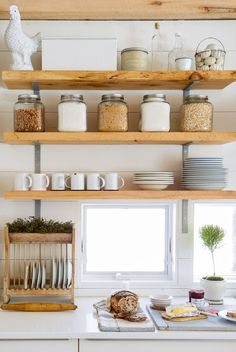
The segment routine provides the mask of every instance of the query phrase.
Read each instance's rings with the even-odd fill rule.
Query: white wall
[[[181,169],[182,148],[178,146],[77,146],[42,146],[42,171],[50,173],[56,171],[106,171],[115,170],[125,175],[127,187],[134,188],[130,182],[132,178],[132,172],[138,170],[171,170],[175,172],[177,188]],[[44,37],[116,37],[118,41],[118,50],[131,46],[142,46],[150,49],[153,30],[153,22],[95,22],[83,21],[79,22],[71,21],[23,21],[24,30],[27,34],[32,35],[40,31]],[[165,69],[167,65],[167,55],[173,44],[174,32],[181,32],[186,39],[186,49],[193,57],[196,46],[201,39],[208,36],[214,36],[220,39],[224,44],[227,52],[225,69],[235,69],[236,53],[236,43],[234,39],[236,31],[236,21],[171,21],[161,23],[161,52],[157,57],[158,68]],[[33,215],[34,211],[34,202],[12,202],[4,200],[3,192],[12,188],[13,180],[15,172],[32,172],[34,165],[34,151],[32,146],[11,146],[0,143],[0,226],[1,230],[6,221],[10,221],[18,217]],[[222,91],[210,91],[205,93],[209,95],[209,99],[214,105],[214,131],[236,131],[236,115],[235,83],[230,86]],[[224,156],[226,167],[230,168],[230,177],[228,189],[236,189],[236,164],[235,160],[236,142],[223,146],[194,146],[190,148],[190,153],[194,156]],[[42,215],[49,218],[71,220],[78,223],[79,209],[79,202],[61,202],[42,202]],[[9,91],[0,85],[0,139],[4,131],[13,131],[13,105],[20,91]],[[189,244],[189,237],[180,233],[177,236],[177,267],[179,271],[185,272],[185,280],[178,284],[183,288],[187,287],[191,276],[191,250]],[[42,91],[42,99],[46,106],[47,130],[55,130],[57,105],[61,91]],[[139,110],[139,106],[145,91],[124,91],[126,100],[129,105],[130,128],[137,131]],[[96,109],[103,91],[80,91],[88,105],[89,130],[96,130]],[[171,103],[172,115],[172,128],[176,130],[178,123],[178,113],[182,100],[182,91],[167,91],[167,100]],[[4,43],[4,34],[8,21],[0,21],[0,71],[9,68],[10,56]],[[0,277],[3,271],[3,237],[1,232],[0,237]],[[41,55],[40,50],[34,57],[33,62],[36,69],[41,69]]]

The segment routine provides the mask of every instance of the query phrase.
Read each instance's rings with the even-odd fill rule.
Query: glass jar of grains
[[[119,132],[124,132],[128,131],[128,109],[127,105],[124,100],[124,96],[120,94],[108,94],[102,96],[102,102],[98,106],[98,130],[108,132],[108,131]]]
[[[14,130],[17,132],[45,132],[45,115],[44,106],[41,100],[39,95],[33,94],[24,94],[18,96],[18,100],[14,107]]]
[[[137,47],[133,47],[131,48],[127,48],[121,51],[121,70],[134,71],[143,71],[148,70],[148,51],[144,48]]]
[[[204,95],[188,95],[185,99],[184,103],[181,107],[181,121],[180,123],[181,127],[181,131],[197,132],[198,131],[208,132],[212,131],[213,123],[213,105],[208,101],[208,97]]]

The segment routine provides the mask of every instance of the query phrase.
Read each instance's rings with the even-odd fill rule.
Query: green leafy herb
[[[51,220],[47,220],[43,218],[29,217],[30,218],[21,219],[23,218],[18,218],[11,223],[7,223],[9,230],[10,233],[71,233],[73,225],[71,221],[66,222],[62,222]]]

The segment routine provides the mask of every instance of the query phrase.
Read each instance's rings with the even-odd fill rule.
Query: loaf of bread
[[[137,312],[138,306],[138,297],[136,294],[126,290],[122,290],[114,293],[108,299],[108,306],[110,310],[118,314],[118,313],[127,314],[133,314]]]

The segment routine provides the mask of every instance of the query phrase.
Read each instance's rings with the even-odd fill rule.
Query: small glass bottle
[[[128,131],[128,109],[127,105],[124,100],[124,96],[121,94],[107,94],[102,96],[102,100],[98,107],[98,131],[107,132],[124,132]]]
[[[184,57],[183,49],[184,43],[184,41],[181,34],[179,33],[175,33],[175,41],[174,48],[169,52],[168,59],[168,70],[171,71],[175,71],[176,69],[176,63],[175,61],[177,58]]]
[[[156,64],[158,57],[158,53],[160,50],[160,25],[159,23],[155,23],[155,27],[153,36],[152,37],[152,49],[151,56],[152,54],[151,61],[151,70],[157,69],[157,62]]]
[[[15,104],[14,109],[14,131],[19,132],[45,132],[45,115],[44,106],[41,100],[39,95],[33,94],[23,94],[18,96],[18,100]]]

